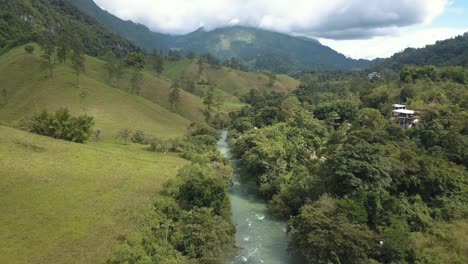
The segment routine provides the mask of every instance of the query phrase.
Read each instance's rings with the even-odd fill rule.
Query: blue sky
[[[252,26],[293,35],[300,35],[314,38],[349,57],[372,59],[378,57],[387,57],[408,47],[420,47],[461,34],[468,31],[468,0],[299,0],[141,0],[94,0],[97,4],[120,18],[144,24],[154,31],[173,34],[186,34],[202,26],[207,30],[232,25]]]

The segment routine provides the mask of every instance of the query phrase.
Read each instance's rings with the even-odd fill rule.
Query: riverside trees
[[[267,94],[252,91],[243,99],[251,105],[233,114],[231,137],[233,144],[232,152],[240,161],[240,165],[257,183],[260,193],[269,200],[271,210],[279,216],[289,219],[289,227],[293,249],[305,256],[308,263],[445,263],[451,258],[464,263],[468,258],[454,248],[464,247],[454,238],[441,235],[440,230],[449,231],[452,226],[463,226],[468,216],[466,157],[467,153],[466,143],[468,138],[466,127],[467,103],[466,85],[461,85],[458,80],[434,78],[426,73],[412,81],[396,80],[381,86],[353,76],[325,77],[319,81],[304,84],[293,95]],[[420,125],[405,132],[390,121],[390,111],[386,110],[390,102],[398,102],[403,90],[412,90],[407,102],[422,109]],[[282,109],[293,96],[299,99],[300,107]],[[441,73],[447,69],[430,68],[432,72]],[[335,93],[336,83],[340,83],[342,91]],[[432,245],[422,243],[431,239],[436,242]]]

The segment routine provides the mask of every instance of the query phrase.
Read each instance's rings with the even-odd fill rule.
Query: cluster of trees
[[[65,28],[61,28],[58,32],[50,31],[44,31],[38,41],[42,50],[42,57],[44,66],[48,68],[50,78],[53,78],[53,69],[57,62],[63,64],[70,58],[73,71],[77,77],[77,85],[80,86],[80,74],[85,71],[85,67],[84,46],[81,37],[76,33],[70,33],[70,31]],[[33,46],[26,46],[25,48],[26,52],[31,53],[35,50]]]
[[[389,68],[398,71],[405,67],[407,65],[419,65],[417,66],[429,65],[442,66],[455,65],[464,67],[468,67],[468,32],[450,39],[439,41],[432,45],[417,49],[413,48],[407,48],[402,52],[394,54],[392,57],[384,60],[375,67],[378,69]]]
[[[55,113],[50,113],[45,110],[35,115],[29,119],[23,120],[22,124],[22,128],[32,133],[33,133],[59,139],[80,143],[82,143],[86,141],[92,133],[92,128],[94,124],[93,118],[85,115],[76,117],[72,116],[69,110],[65,108],[57,110]]]
[[[205,124],[192,124],[189,129],[189,134],[183,156],[193,162],[180,169],[176,179],[165,186],[163,194],[157,198],[153,206],[153,212],[140,230],[128,236],[124,242],[114,250],[108,263],[191,263],[210,264],[223,263],[226,257],[235,252],[234,243],[235,228],[230,222],[230,204],[227,192],[232,171],[229,160],[225,159],[216,151],[213,141],[217,142],[218,132]]]
[[[245,177],[253,177],[257,183],[260,194],[270,201],[270,208],[276,214],[289,220],[289,232],[291,236],[291,248],[304,256],[309,263],[465,263],[468,259],[459,249],[464,246],[453,236],[443,235],[468,219],[467,179],[468,129],[467,86],[453,78],[444,78],[444,82],[439,82],[442,72],[459,72],[458,68],[435,68],[438,78],[422,78],[409,82],[397,78],[383,82],[371,82],[355,73],[343,74],[307,74],[303,80],[307,80],[294,94],[262,93],[252,90],[243,99],[249,106],[232,115],[232,129],[230,136],[233,143],[232,153],[239,159],[241,168],[247,172]],[[391,105],[404,98],[412,109],[420,110],[420,123],[414,128],[405,131],[391,121]]]
[[[465,84],[468,80],[468,72],[465,68],[458,66],[450,66],[438,68],[434,66],[405,66],[400,73],[400,81],[408,83],[410,82],[414,82],[417,80],[423,80],[425,79],[433,81],[451,81],[456,82],[461,84]]]

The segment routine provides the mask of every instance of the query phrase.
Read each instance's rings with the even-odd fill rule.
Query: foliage
[[[252,90],[243,97],[243,102],[250,104],[232,115],[231,128],[232,154],[240,160],[239,164],[246,177],[256,181],[259,192],[270,201],[269,208],[278,216],[288,219],[291,238],[291,249],[303,255],[308,263],[448,263],[463,263],[468,259],[457,250],[465,244],[453,235],[445,236],[432,233],[437,229],[458,221],[465,223],[468,216],[466,157],[468,96],[463,77],[466,70],[460,67],[442,67],[406,67],[399,76],[389,74],[380,80],[370,81],[358,72],[313,72],[301,75],[303,83],[293,94],[283,95]],[[415,126],[405,131],[391,119],[392,104],[405,101],[409,109],[417,110]],[[441,240],[432,245],[429,240],[440,236]],[[423,249],[428,246],[433,252]]]
[[[35,49],[34,46],[28,45],[27,44],[24,48],[27,53],[31,54],[33,53]]]
[[[85,115],[83,116],[73,117],[68,109],[64,108],[58,110],[53,114],[43,110],[41,113],[37,114],[30,119],[26,121],[26,129],[30,132],[59,139],[80,143],[82,143],[88,139],[92,132],[92,127],[94,124],[93,118]]]
[[[109,30],[99,23],[93,18],[87,15],[69,1],[43,0],[39,1],[23,0],[15,1],[2,1],[2,10],[0,10],[0,50],[0,54],[12,48],[32,41],[41,42],[40,39],[48,32],[73,32],[79,35],[83,41],[86,54],[94,56],[100,56],[105,54],[106,52],[111,51],[120,56],[138,49],[133,44]]]
[[[192,124],[190,128],[188,142],[184,142],[185,157],[191,159],[193,163],[183,167],[179,170],[176,181],[170,182],[164,187],[164,196],[157,200],[153,207],[154,213],[148,217],[143,227],[128,238],[118,247],[114,251],[108,263],[200,263],[211,264],[222,263],[233,251],[235,228],[230,222],[230,203],[227,194],[232,171],[228,161],[221,157],[219,152],[214,149],[213,142],[204,142],[196,139],[200,137],[217,137],[217,132],[208,126],[200,124]],[[153,139],[152,147],[157,141],[164,143],[158,139]],[[187,152],[191,152],[190,156]]]

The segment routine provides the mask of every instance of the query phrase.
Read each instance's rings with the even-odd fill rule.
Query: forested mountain
[[[115,32],[125,37],[140,47],[149,51],[156,49],[161,49],[165,50],[169,49],[172,38],[170,35],[152,32],[144,25],[135,23],[131,21],[124,21],[97,6],[92,0],[70,0],[85,12],[95,18],[100,22],[108,27]]]
[[[239,26],[229,27],[206,31],[202,28],[187,35],[175,36],[152,32],[145,26],[128,21],[124,21],[98,7],[92,0],[71,0],[83,10],[116,32],[126,37],[141,47],[148,50],[157,49],[178,49],[187,53],[191,51],[199,54],[210,53],[221,59],[238,58],[253,69],[268,70],[283,73],[287,73],[312,69],[342,69],[361,68],[369,65],[371,61],[350,59],[313,39],[301,37],[295,37],[275,32]]]
[[[0,53],[18,45],[37,40],[45,32],[51,32],[62,33],[60,32],[76,33],[81,37],[87,54],[94,56],[104,55],[107,51],[112,50],[117,54],[122,54],[139,49],[127,40],[119,36],[106,28],[93,18],[87,15],[74,5],[67,0],[17,0],[13,1],[7,0],[0,0],[0,42]]]
[[[390,68],[397,71],[401,70],[406,65],[412,65],[421,66],[425,65],[444,66],[459,66],[468,67],[468,32],[454,38],[438,41],[432,45],[427,45],[426,47],[417,49],[413,48],[408,48],[401,52],[395,54],[391,57],[384,60],[376,66],[379,69],[386,68]]]

